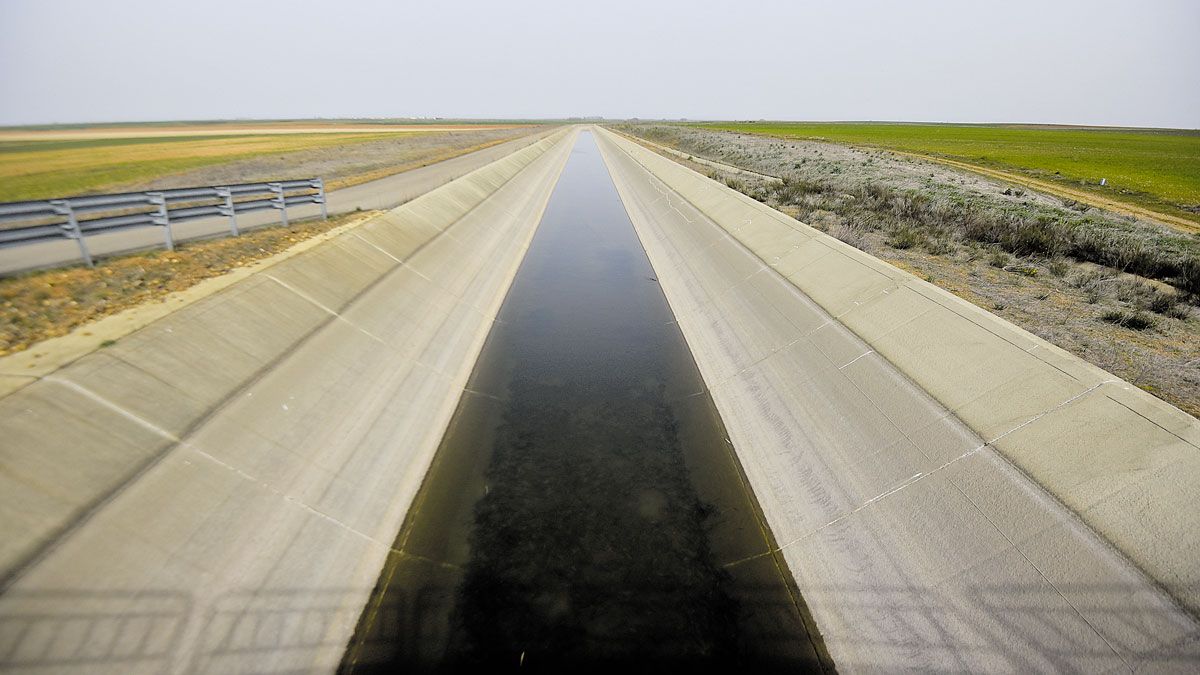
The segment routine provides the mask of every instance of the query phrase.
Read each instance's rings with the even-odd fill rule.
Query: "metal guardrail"
[[[86,242],[86,236],[139,227],[162,226],[167,250],[175,249],[171,223],[199,218],[218,216],[228,217],[231,235],[239,235],[237,214],[274,208],[280,211],[283,225],[288,226],[287,207],[313,203],[320,205],[322,218],[328,219],[323,179],[314,178],[261,183],[253,183],[75,197],[59,199],[0,203],[0,249],[65,238],[77,241],[83,261],[90,267],[95,266]],[[4,229],[5,223],[28,222],[33,223]]]

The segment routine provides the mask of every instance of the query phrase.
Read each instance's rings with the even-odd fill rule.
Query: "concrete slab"
[[[357,237],[347,236],[337,239],[276,266],[263,273],[306,299],[311,299],[322,307],[338,311],[367,287],[396,265],[396,259]]]

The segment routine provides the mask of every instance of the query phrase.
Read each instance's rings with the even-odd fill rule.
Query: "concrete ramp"
[[[1200,424],[1179,410],[968,303],[609,131],[598,134],[611,172],[727,428],[760,504],[838,668],[847,671],[1115,671],[1195,668],[1200,658],[1200,533],[1196,495],[1200,494]]]
[[[4,532],[0,561],[7,583],[0,601],[0,661],[7,672],[303,672],[335,669],[431,458],[574,141],[575,131],[565,129],[167,317],[50,375],[35,380],[0,400],[0,510]]]

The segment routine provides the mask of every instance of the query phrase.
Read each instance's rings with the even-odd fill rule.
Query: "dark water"
[[[584,133],[576,145],[474,371],[472,378],[348,649],[342,668],[356,672],[498,670],[561,671],[740,666],[817,670],[817,648],[809,638],[803,606],[748,490],[719,419],[591,135]]]

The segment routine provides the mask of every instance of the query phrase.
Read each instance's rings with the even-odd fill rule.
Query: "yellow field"
[[[52,140],[29,142],[0,142],[0,201],[40,199],[115,190],[124,185],[194,168],[256,156],[281,154],[295,151],[365,142],[392,137],[386,132],[373,134],[355,133],[303,133],[251,135],[190,136],[75,140]]]
[[[20,128],[0,129],[0,143],[10,142],[154,138],[169,138],[199,136],[326,134],[402,134],[499,129],[521,126],[513,124],[378,124],[305,121],[301,122],[227,123],[90,126],[77,128],[54,128],[40,129]]]
[[[224,122],[185,124],[148,124],[91,126],[76,128],[22,128],[0,129],[0,202],[63,197],[89,193],[118,191],[152,179],[197,168],[249,158],[363,143],[370,141],[455,132],[469,132],[514,128],[516,124],[408,124],[301,121],[293,122]]]

